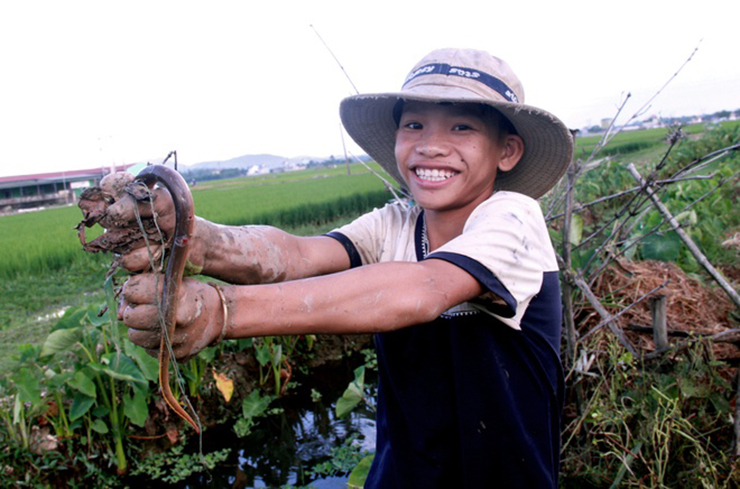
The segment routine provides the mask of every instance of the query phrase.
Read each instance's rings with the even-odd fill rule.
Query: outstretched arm
[[[333,239],[324,237],[299,237],[269,226],[224,226],[196,217],[187,259],[191,267],[205,275],[238,284],[270,283],[326,274],[348,268],[350,264],[346,253],[341,245]],[[108,208],[106,222],[111,226],[123,228],[137,226],[137,214],[147,219],[156,211],[158,224],[166,236],[171,236],[174,228],[174,210],[171,197],[164,189],[157,188],[154,192],[154,210],[148,202],[137,203],[130,195],[125,194]],[[159,258],[160,247],[145,248],[142,241],[138,247],[121,256],[121,265],[130,271],[137,272],[151,270],[151,260]]]
[[[274,335],[322,333],[349,334],[384,332],[431,321],[450,307],[480,295],[483,291],[480,283],[462,269],[446,261],[431,259],[419,263],[393,262],[370,265],[329,275],[280,283],[252,286],[223,286],[228,312],[226,338],[235,338]],[[219,338],[224,319],[217,292],[213,288],[199,282],[185,280],[181,303],[189,305],[178,310],[178,330],[172,343],[177,357],[188,357]],[[131,340],[145,348],[155,349],[159,343],[154,290],[154,275],[141,275],[131,279],[124,288],[122,308],[118,312],[129,327]]]

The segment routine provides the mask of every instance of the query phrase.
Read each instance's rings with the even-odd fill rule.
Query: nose
[[[415,149],[417,153],[423,156],[431,158],[438,156],[443,156],[449,153],[449,147],[444,138],[440,132],[429,128],[425,128],[417,141]]]

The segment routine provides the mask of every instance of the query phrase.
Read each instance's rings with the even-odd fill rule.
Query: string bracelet
[[[206,282],[215,289],[219,297],[222,308],[223,314],[223,323],[221,331],[218,338],[212,343],[208,346],[215,346],[222,342],[226,335],[228,327],[229,317],[229,312],[225,297],[221,286],[215,283],[211,282]]]

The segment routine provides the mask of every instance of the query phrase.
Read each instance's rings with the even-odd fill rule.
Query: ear
[[[507,135],[502,144],[502,154],[498,164],[498,171],[502,171],[504,172],[512,170],[520,160],[524,151],[524,143],[521,137],[517,135]]]

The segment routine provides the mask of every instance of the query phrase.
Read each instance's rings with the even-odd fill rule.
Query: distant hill
[[[258,155],[244,155],[229,159],[220,161],[210,161],[198,163],[191,165],[183,165],[185,170],[204,169],[226,169],[230,168],[247,169],[253,166],[258,165],[264,166],[270,168],[277,167],[290,159],[281,156],[266,154],[260,154]]]
[[[295,165],[300,164],[307,164],[312,161],[315,162],[324,162],[333,158],[331,157],[300,156],[291,158],[268,154],[259,154],[257,155],[244,155],[226,160],[214,161],[209,161],[188,165],[182,165],[183,171],[202,170],[215,170],[238,169],[246,170],[256,165],[270,169],[283,166],[286,163]],[[370,161],[369,157],[363,154],[357,157],[363,161]],[[338,161],[343,163],[343,157],[335,157]]]

